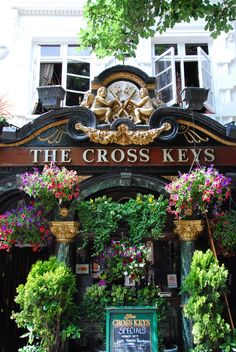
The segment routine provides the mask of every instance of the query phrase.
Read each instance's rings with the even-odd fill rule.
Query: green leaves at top
[[[113,56],[122,61],[128,56],[135,57],[135,52],[141,38],[146,38],[153,37],[156,32],[163,33],[166,29],[171,28],[177,23],[184,22],[189,22],[193,19],[204,18],[206,22],[205,29],[210,31],[213,38],[215,38],[222,32],[227,32],[233,28],[231,23],[236,17],[236,9],[234,0],[226,0],[212,4],[209,0],[128,0],[88,0],[86,4],[84,13],[87,24],[86,28],[81,30],[79,34],[79,44],[85,47],[91,47],[99,58],[107,56]]]

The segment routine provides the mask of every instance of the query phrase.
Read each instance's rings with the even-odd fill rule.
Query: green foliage
[[[233,347],[235,350],[236,348],[236,329],[234,329],[234,331],[230,334],[227,335],[225,339],[224,343],[219,346],[223,352],[231,352]]]
[[[94,248],[96,256],[103,251],[105,245],[110,242],[110,234],[117,230],[120,222],[122,220],[127,222],[129,226],[129,233],[128,240],[133,245],[138,243],[149,237],[156,239],[162,236],[163,228],[165,224],[167,215],[166,210],[168,202],[162,195],[156,200],[152,194],[146,195],[137,194],[136,199],[131,199],[122,205],[105,196],[96,198],[95,200],[91,199],[88,201],[82,201],[77,204],[77,210],[83,233],[95,233],[94,244]]]
[[[131,243],[135,244],[149,237],[156,239],[160,238],[162,235],[163,228],[166,222],[167,212],[166,212],[168,201],[164,199],[163,194],[156,200],[152,194],[147,195],[137,194],[136,199],[131,199],[123,205],[123,215],[129,225],[129,238],[131,239]]]
[[[236,211],[232,210],[229,210],[231,211],[226,212],[219,216],[214,220],[213,227],[213,237],[217,242],[217,248],[218,254],[222,254],[224,256],[234,256],[236,251]]]
[[[194,352],[200,351],[200,345],[202,349],[201,351],[210,351],[218,346],[218,342],[229,332],[229,326],[221,316],[222,314],[223,306],[220,301],[221,293],[226,292],[226,284],[228,272],[224,267],[224,265],[220,266],[216,258],[215,258],[210,250],[205,253],[199,251],[195,251],[191,265],[191,268],[189,273],[185,279],[182,288],[182,293],[188,292],[191,296],[184,308],[184,313],[187,318],[192,319],[194,323],[192,331],[194,340],[194,342],[197,346],[194,350]]]
[[[18,327],[28,329],[28,334],[29,344],[33,344],[37,338],[40,342],[39,346],[43,352],[57,352],[60,348],[64,340],[70,337],[76,339],[79,335],[77,312],[76,306],[73,299],[76,292],[76,284],[74,275],[68,267],[63,263],[58,262],[55,257],[51,257],[48,261],[38,261],[33,265],[25,283],[18,286],[15,301],[20,307],[20,312],[13,312],[12,317],[16,322]]]
[[[99,197],[94,200],[90,198],[90,201],[82,201],[78,203],[77,208],[78,213],[83,232],[91,232],[95,234],[94,243],[93,245],[97,255],[103,250],[105,245],[109,242],[110,238],[110,234],[116,231],[119,225],[120,220],[122,219],[121,204],[120,204],[105,196]]]
[[[111,290],[106,286],[100,286],[97,284],[95,284],[90,287],[88,287],[83,297],[80,309],[81,309],[81,316],[85,316],[90,323],[94,322],[105,340],[105,308],[109,306],[135,306],[139,305],[146,306],[157,306],[157,316],[160,321],[165,318],[167,307],[167,301],[163,298],[159,297],[160,290],[156,287],[151,285],[143,288],[136,289],[132,287],[124,287],[121,285],[112,285]]]
[[[225,0],[220,2],[212,3],[207,0],[128,0],[87,0],[85,7],[84,14],[87,21],[87,27],[79,32],[79,44],[85,47],[91,47],[99,58],[107,56],[113,56],[123,61],[126,55],[135,57],[135,51],[138,45],[140,38],[146,38],[153,37],[156,31],[160,33],[164,32],[166,29],[171,28],[177,23],[183,22],[189,22],[200,18],[204,18],[206,22],[205,29],[210,31],[213,38],[215,38],[222,32],[227,32],[232,29],[231,21],[236,18],[236,10],[234,0]]]

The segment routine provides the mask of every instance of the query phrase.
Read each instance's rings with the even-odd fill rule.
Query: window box
[[[44,108],[49,109],[59,108],[62,100],[64,99],[65,95],[65,90],[62,86],[58,85],[53,85],[51,86],[43,86],[37,87],[37,88],[39,99],[41,103]]]
[[[187,109],[196,110],[201,110],[203,106],[203,103],[207,100],[208,96],[209,89],[202,88],[196,87],[185,87],[181,92],[182,101],[185,101],[186,103],[186,107]]]

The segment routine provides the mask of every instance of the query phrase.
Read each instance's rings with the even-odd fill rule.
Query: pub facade
[[[1,213],[20,206],[27,201],[25,195],[19,188],[19,179],[20,175],[36,167],[42,170],[43,166],[52,162],[70,169],[76,170],[80,177],[80,199],[88,200],[103,196],[110,197],[119,203],[124,203],[138,194],[166,195],[165,186],[180,172],[189,172],[196,167],[213,165],[221,172],[232,178],[232,197],[235,197],[235,168],[236,138],[227,132],[227,128],[200,112],[207,97],[207,88],[202,90],[205,94],[202,102],[186,99],[186,108],[176,107],[168,107],[155,92],[155,79],[139,69],[131,66],[117,65],[103,71],[92,81],[91,86],[80,105],[55,109],[46,112],[13,133],[4,131],[1,136],[0,153],[1,192],[0,203]],[[208,249],[209,245],[206,228],[200,237],[185,228],[179,232],[175,230],[173,219],[170,215],[160,240],[148,241],[152,249],[152,280],[169,302],[169,309],[166,319],[161,323],[165,340],[178,346],[180,351],[188,351],[191,345],[191,328],[187,325],[182,313],[184,298],[179,295],[182,281],[189,269],[194,249]],[[49,255],[61,253],[60,246],[68,246],[64,259],[77,275],[79,291],[83,292],[98,279],[93,270],[93,259],[87,251],[82,262],[79,239],[69,243],[53,243],[35,254],[26,246],[13,248],[9,253],[1,251],[1,306],[2,351],[14,351],[19,345],[19,332],[10,317],[14,304],[15,290],[18,284],[24,281],[32,263],[39,258],[46,259]],[[232,314],[235,318],[235,260],[226,258],[224,261],[230,272],[230,290],[229,303]],[[112,238],[119,241],[126,230],[122,224]],[[92,350],[86,341],[80,341],[80,346],[72,347],[87,351]],[[81,264],[86,264],[83,272]],[[92,233],[89,240],[93,241]]]

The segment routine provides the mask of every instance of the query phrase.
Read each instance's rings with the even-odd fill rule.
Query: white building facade
[[[85,25],[83,18],[83,10],[84,0],[57,1],[53,0],[4,0],[1,4],[0,27],[0,95],[10,105],[11,123],[20,127],[29,122],[43,112],[40,108],[37,87],[50,84],[55,85],[61,85],[66,91],[65,98],[61,102],[60,106],[68,106],[77,105],[83,98],[84,94],[90,87],[90,82],[104,69],[121,63],[110,57],[99,61],[90,50],[77,50],[79,29]],[[199,21],[188,24],[178,24],[172,29],[161,35],[157,34],[154,38],[140,41],[135,58],[127,58],[125,64],[136,66],[151,76],[156,76],[157,90],[167,105],[181,104],[180,99],[180,91],[187,86],[198,86],[210,89],[208,100],[205,105],[205,113],[209,113],[212,118],[223,124],[236,120],[236,23],[233,30],[223,34],[214,40],[210,37],[210,33],[204,30],[204,22]]]

